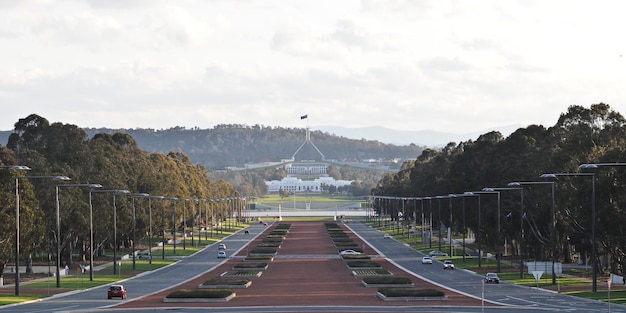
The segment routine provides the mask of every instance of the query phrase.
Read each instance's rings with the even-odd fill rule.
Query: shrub
[[[281,246],[282,242],[272,242],[264,243],[266,242],[262,242],[258,244],[257,247],[261,248],[268,247],[277,248]]]
[[[275,254],[277,251],[278,250],[274,248],[264,247],[259,247],[261,248],[257,248],[250,250],[250,253],[257,254]]]
[[[348,267],[366,267],[370,268],[377,267],[381,267],[381,265],[380,264],[376,262],[366,261],[351,261],[347,262],[347,264]]]
[[[269,265],[267,264],[269,263],[259,262],[257,263],[239,263],[233,266],[234,269],[239,269],[258,268],[263,268]]]
[[[360,254],[356,255],[344,255],[341,257],[345,260],[367,260],[371,259],[369,255],[365,254]]]
[[[280,238],[264,238],[262,241],[262,243],[281,243],[283,242],[283,238],[282,237]]]
[[[387,297],[442,297],[446,294],[443,291],[431,289],[402,288],[394,288],[388,287],[390,288],[379,288],[377,291]]]
[[[380,277],[375,276],[371,277],[364,277],[362,281],[368,284],[405,284],[409,285],[412,283],[411,279],[410,279],[406,277],[400,277],[384,276]]]
[[[273,260],[273,256],[269,255],[248,255],[250,256],[246,256],[245,259],[247,261],[269,261]]]
[[[332,238],[332,239],[335,244],[340,243],[354,243],[354,242],[351,238],[347,237],[343,238],[335,237],[337,238]]]
[[[228,279],[220,278],[214,278],[204,282],[202,285],[245,285],[251,281],[252,280],[246,279],[236,279],[232,278]]]
[[[166,298],[224,298],[230,296],[235,292],[231,289],[180,289],[182,290],[175,291],[167,295]]]

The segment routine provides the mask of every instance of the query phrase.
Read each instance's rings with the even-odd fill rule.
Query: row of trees
[[[4,231],[0,233],[0,275],[14,255],[15,235],[15,180],[17,176],[38,176],[61,175],[71,177],[71,184],[98,183],[105,189],[124,189],[132,192],[184,199],[222,199],[240,197],[240,193],[224,180],[211,181],[204,166],[192,164],[188,156],[180,152],[160,153],[149,153],[140,149],[131,135],[121,133],[109,134],[98,134],[89,139],[83,130],[73,125],[57,123],[50,124],[45,118],[33,114],[17,122],[5,148],[0,145],[0,165],[7,166],[19,164],[30,167],[31,171],[0,170],[0,224]],[[20,206],[21,250],[29,265],[32,256],[43,255],[56,250],[56,238],[60,238],[63,260],[69,265],[74,251],[85,257],[89,252],[89,209],[87,191],[83,188],[61,188],[59,197],[61,225],[60,235],[56,236],[56,212],[55,185],[62,183],[44,179],[25,179],[19,179]],[[132,208],[131,197],[119,197],[116,204],[119,242],[113,243],[112,222],[112,197],[93,193],[94,225],[94,244],[104,250],[128,241],[132,231]],[[141,204],[136,212],[136,233],[140,234],[138,240],[147,235],[149,224],[147,205]],[[222,205],[213,202],[211,209],[211,224],[226,216]],[[175,207],[168,206],[165,230],[178,226],[170,217]],[[159,223],[153,223],[153,234],[163,233]],[[189,213],[189,218],[195,218],[199,213]],[[181,224],[190,225],[194,221],[182,221]],[[188,205],[188,210],[194,210],[195,206]]]
[[[483,134],[477,140],[450,144],[440,150],[427,149],[415,160],[404,163],[400,172],[385,176],[372,191],[371,195],[401,197],[435,197],[481,190],[486,187],[506,187],[511,181],[531,182],[544,181],[539,177],[545,173],[579,173],[581,163],[610,163],[626,161],[626,119],[603,102],[586,108],[571,105],[554,126],[547,128],[536,124],[519,129],[506,138],[496,131]],[[623,273],[626,266],[626,239],[624,227],[626,220],[626,167],[600,167],[593,176],[558,176],[555,180],[555,239],[557,248],[554,256],[560,260],[569,261],[574,249],[584,256],[591,256],[592,214],[591,210],[592,184],[591,177],[595,177],[596,214],[598,258],[594,264],[605,264],[613,273]],[[550,184],[521,185],[524,189],[523,214],[520,208],[520,189],[501,190],[501,212],[497,212],[497,203],[488,195],[483,195],[481,221],[478,220],[476,199],[465,197],[467,213],[465,223],[492,252],[502,243],[500,232],[517,243],[516,251],[523,251],[532,260],[550,260],[552,256],[552,206]],[[449,197],[443,200],[443,218],[434,211],[435,224],[449,225],[449,211],[453,210],[453,228],[462,225],[461,200]],[[398,220],[402,202],[393,201],[384,205],[377,204],[378,213],[386,212]],[[434,207],[438,210],[440,198],[432,198]],[[521,232],[525,234],[523,247],[519,239]]]

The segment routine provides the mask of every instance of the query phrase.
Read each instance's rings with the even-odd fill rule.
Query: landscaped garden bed
[[[226,302],[236,296],[235,292],[231,289],[180,289],[182,290],[175,291],[169,294],[164,298],[164,302],[171,303],[179,303],[202,302]]]
[[[239,279],[225,278],[219,277],[221,278],[216,278],[206,281],[197,288],[201,288],[222,289],[247,288],[251,285],[252,281],[249,279]]]
[[[266,270],[268,266],[268,263],[262,262],[245,262],[243,263],[238,263],[233,266],[233,270],[245,270],[250,271],[254,270],[255,271],[259,271]]]
[[[257,248],[250,250],[249,255],[274,255],[277,253],[277,249],[275,248],[263,247],[259,247],[261,248]]]
[[[379,263],[370,261],[350,261],[346,263],[346,266],[350,269],[377,269],[382,267]]]
[[[266,261],[270,262],[273,261],[274,257],[273,255],[249,255],[244,258],[244,261],[249,261],[253,262]]]
[[[361,253],[362,254],[346,255],[342,255],[342,259],[347,261],[364,260],[369,260],[371,259],[369,255]]]
[[[381,276],[382,277],[374,276],[369,276],[362,279],[362,284],[366,287],[413,287],[414,285],[412,281],[409,278],[405,277]]]
[[[443,291],[431,289],[405,288],[379,288],[376,296],[385,301],[443,301],[448,300]]]
[[[261,276],[263,272],[262,271],[252,270],[248,270],[246,271],[239,271],[225,272],[220,275],[220,277],[227,278],[234,278],[253,277],[259,277]]]
[[[384,269],[360,269],[356,270],[353,270],[352,273],[353,276],[392,276],[394,275],[390,272]]]

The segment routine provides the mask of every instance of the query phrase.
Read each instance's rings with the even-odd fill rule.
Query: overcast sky
[[[555,124],[560,114],[573,104],[586,106],[603,101],[626,116],[626,4],[619,1],[529,1],[314,0],[14,0],[0,0],[0,130],[10,130],[19,119],[35,113],[51,121],[89,127],[165,129],[176,126],[210,128],[218,124],[237,124],[294,127],[332,125],[349,127],[380,126],[401,130],[433,130],[458,133],[481,131],[505,125]]]

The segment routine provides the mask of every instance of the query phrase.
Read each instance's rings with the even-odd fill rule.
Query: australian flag
[[[308,117],[308,115],[303,115],[299,118],[302,120],[303,119],[307,119]]]

